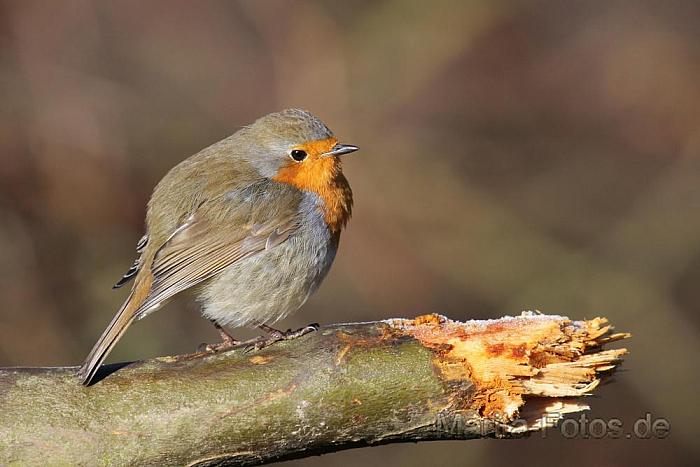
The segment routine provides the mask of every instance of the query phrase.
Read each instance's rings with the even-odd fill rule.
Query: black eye
[[[298,162],[302,161],[307,157],[307,153],[303,150],[295,149],[296,150],[292,150],[290,154],[292,158],[293,159]]]

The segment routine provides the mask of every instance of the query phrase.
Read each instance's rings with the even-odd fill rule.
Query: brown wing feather
[[[249,226],[235,233],[225,232],[212,228],[207,220],[199,220],[196,214],[156,253],[151,270],[154,277],[149,296],[136,313],[138,318],[145,316],[155,307],[180,292],[204,282],[235,262],[283,242],[297,229],[296,215],[271,221],[264,225]]]
[[[91,351],[78,373],[84,385],[91,383],[100,365],[129,326],[136,320],[145,316],[170,298],[180,292],[204,282],[235,262],[280,244],[287,240],[297,229],[299,220],[299,210],[302,194],[298,189],[266,180],[267,185],[262,189],[255,185],[222,194],[225,199],[215,197],[208,202],[199,203],[190,217],[166,237],[165,231],[149,229],[149,241],[142,250],[133,290],[126,301]]]

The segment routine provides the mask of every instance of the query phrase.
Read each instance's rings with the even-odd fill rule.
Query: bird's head
[[[331,130],[318,118],[307,111],[296,109],[290,109],[266,115],[244,129],[244,133],[251,146],[246,153],[251,155],[249,162],[265,176],[281,182],[288,183],[305,190],[316,191],[334,181],[341,173],[340,156],[357,151],[359,147],[339,143]]]

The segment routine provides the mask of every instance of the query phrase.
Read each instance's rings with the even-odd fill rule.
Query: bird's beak
[[[321,155],[325,157],[330,156],[338,156],[348,154],[359,150],[359,147],[353,145],[341,144],[336,144],[331,150]]]

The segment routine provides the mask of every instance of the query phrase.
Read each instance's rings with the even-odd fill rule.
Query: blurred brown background
[[[296,465],[515,465],[698,465],[700,449],[696,439],[700,306],[700,7],[697,1],[494,1],[444,2],[370,0],[349,2],[313,1],[150,1],[20,1],[0,3],[0,365],[78,365],[126,295],[109,289],[130,265],[142,230],[145,204],[155,183],[176,163],[266,113],[293,106],[309,109],[324,119],[345,142],[361,145],[362,152],[347,158],[346,171],[356,194],[356,211],[329,279],[302,311],[279,327],[404,316],[436,311],[457,319],[492,318],[533,308],[578,319],[603,315],[635,337],[627,344],[632,353],[614,383],[599,390],[589,417],[622,418],[626,428],[647,413],[670,420],[671,436],[662,440],[569,440],[554,432],[544,440],[444,442],[356,450],[292,463]],[[201,342],[217,340],[216,333],[191,304],[175,303],[129,330],[111,360],[190,352]]]

